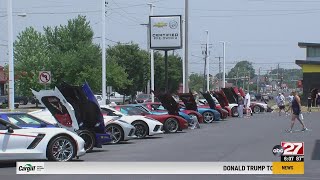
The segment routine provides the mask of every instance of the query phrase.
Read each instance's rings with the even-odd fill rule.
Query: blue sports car
[[[221,120],[220,114],[217,110],[206,108],[198,108],[194,98],[192,94],[190,93],[182,93],[178,95],[180,96],[179,97],[183,102],[185,104],[180,104],[182,107],[184,109],[197,111],[201,114],[203,115],[204,121],[206,123],[210,123],[214,121],[218,121]]]

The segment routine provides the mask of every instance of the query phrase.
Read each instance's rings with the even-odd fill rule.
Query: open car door
[[[75,114],[73,108],[67,101],[58,88],[53,89],[55,90],[42,90],[38,92],[34,90],[31,91],[40,102],[43,106],[47,107],[47,108],[55,119],[58,126],[62,128],[64,128],[72,132],[74,132],[78,130],[79,129],[79,125],[75,116]]]

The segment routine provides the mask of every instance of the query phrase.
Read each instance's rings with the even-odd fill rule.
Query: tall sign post
[[[181,49],[182,47],[182,34],[181,19],[181,15],[164,15],[160,16],[149,16],[149,22],[150,49],[159,50],[163,50],[165,53],[165,87],[166,93],[169,89],[168,76],[168,51],[170,50]]]

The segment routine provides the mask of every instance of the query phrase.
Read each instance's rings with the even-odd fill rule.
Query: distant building
[[[299,42],[298,45],[301,48],[306,48],[306,60],[296,60],[296,64],[300,66],[302,69],[303,73],[303,77],[302,84],[303,91],[302,104],[306,104],[309,93],[312,93],[312,96],[314,100],[316,94],[319,90],[320,93],[320,43],[309,43]]]

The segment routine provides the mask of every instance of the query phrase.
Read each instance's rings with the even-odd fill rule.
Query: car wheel
[[[93,148],[95,144],[95,138],[94,134],[87,130],[82,130],[78,131],[78,135],[85,141],[84,149],[85,147],[86,152],[88,152],[92,151]]]
[[[47,149],[47,156],[48,160],[53,161],[68,161],[72,159],[75,155],[76,151],[76,143],[70,138],[66,136],[57,136],[49,142]]]
[[[212,123],[214,121],[215,117],[214,118],[214,113],[207,111],[203,113],[204,121],[206,123]]]
[[[233,107],[231,111],[232,111],[232,117],[238,117],[239,115],[237,107]]]
[[[19,107],[19,104],[15,104],[14,107],[17,108]]]
[[[24,100],[20,100],[19,103],[20,105],[24,105],[25,101],[24,103]]]
[[[174,118],[169,118],[165,121],[164,126],[164,128],[165,132],[169,133],[173,133],[177,132],[179,128],[179,124],[177,120]]]
[[[261,108],[259,106],[255,105],[253,108],[253,112],[256,113],[260,113],[261,112]]]
[[[111,124],[106,126],[106,132],[110,134],[112,141],[109,143],[114,144],[116,144],[120,142],[124,137],[123,138],[124,134],[122,129],[119,125]]]
[[[136,129],[135,134],[139,139],[144,138],[147,136],[148,132],[148,128],[147,124],[141,121],[135,121],[137,122],[133,122],[132,124]]]

